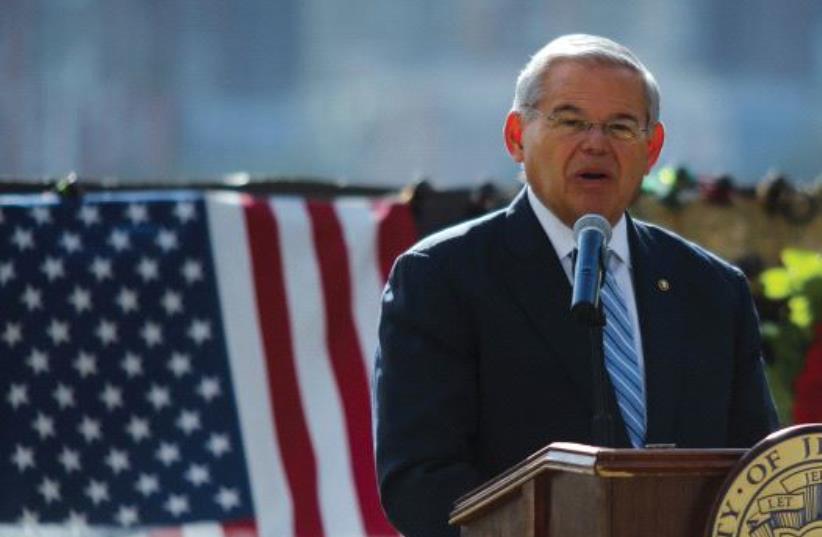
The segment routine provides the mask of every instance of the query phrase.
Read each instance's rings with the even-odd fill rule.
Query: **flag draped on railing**
[[[0,197],[0,408],[0,534],[85,535],[367,536],[396,535],[380,511],[375,485],[369,394],[380,292],[394,257],[415,239],[411,215],[406,205],[360,198],[314,201],[283,197],[263,198],[233,193],[147,192],[94,194],[75,199],[34,196]]]

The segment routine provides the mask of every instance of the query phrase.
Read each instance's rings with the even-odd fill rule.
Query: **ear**
[[[512,110],[507,116],[504,127],[504,137],[506,148],[514,161],[520,163],[524,161],[524,154],[522,144],[522,131],[523,133],[522,117],[520,113]]]
[[[650,172],[651,169],[657,161],[661,152],[664,143],[665,135],[664,125],[660,122],[657,122],[647,142],[648,159],[647,164],[646,174]]]

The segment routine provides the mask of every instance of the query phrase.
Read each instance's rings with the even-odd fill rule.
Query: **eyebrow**
[[[552,109],[551,114],[562,113],[564,112],[585,115],[582,109],[572,104],[560,104]],[[639,124],[640,120],[635,115],[628,113],[618,113],[608,119],[609,121],[616,120],[630,120]]]

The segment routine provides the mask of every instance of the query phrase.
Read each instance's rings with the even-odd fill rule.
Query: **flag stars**
[[[141,331],[141,336],[144,340],[148,348],[152,348],[163,343],[163,336],[161,326],[158,324],[149,320],[145,322]]]
[[[78,426],[78,431],[88,444],[96,440],[100,440],[102,436],[102,429],[99,421],[86,416],[84,416],[81,422]]]
[[[108,242],[117,252],[121,252],[130,248],[131,244],[130,238],[128,234],[125,230],[117,229],[113,229],[109,236]]]
[[[31,448],[17,444],[11,458],[12,463],[17,467],[18,471],[22,473],[28,468],[34,469],[36,465],[34,457],[34,453]]]
[[[110,501],[108,485],[104,482],[91,479],[85,490],[85,493],[90,499],[95,506],[105,501]]]
[[[169,316],[182,312],[183,308],[181,295],[178,293],[167,289],[163,295],[161,301],[161,305]]]
[[[100,395],[100,399],[107,408],[110,411],[123,406],[123,398],[121,389],[111,384],[107,383]]]
[[[124,314],[127,313],[137,311],[139,310],[138,295],[134,290],[126,287],[122,287],[117,295],[116,302]]]
[[[76,471],[80,471],[82,466],[81,467],[80,454],[76,451],[64,446],[58,458],[58,460],[63,467],[66,473],[70,473]]]
[[[4,328],[2,336],[0,336],[9,348],[12,348],[22,341],[22,328],[20,323],[11,322],[7,322]]]
[[[132,438],[135,443],[138,443],[151,437],[151,433],[148,420],[144,418],[136,416],[132,416],[129,421],[126,427],[126,431]]]
[[[35,511],[24,508],[21,516],[19,519],[19,523],[25,527],[30,527],[35,526],[39,524],[39,514]]]
[[[44,477],[39,486],[38,490],[43,497],[44,501],[48,504],[59,501],[61,499],[60,486],[58,482],[47,477]]]
[[[51,319],[47,331],[48,336],[50,337],[54,346],[58,346],[62,343],[67,343],[70,341],[69,326],[67,322],[56,319]]]
[[[206,341],[212,339],[212,333],[211,324],[208,320],[200,319],[194,319],[188,329],[188,335],[197,345],[201,345]]]
[[[93,355],[84,351],[80,351],[76,360],[74,361],[73,366],[78,372],[81,378],[85,378],[97,374],[97,363],[96,356]]]
[[[131,505],[127,506],[119,506],[116,516],[115,514],[115,519],[120,526],[127,527],[133,526],[139,522],[139,517],[137,508]]]
[[[203,269],[202,265],[199,261],[192,259],[187,259],[183,264],[180,270],[183,277],[189,285],[194,283],[203,279]]]
[[[216,377],[204,377],[200,382],[197,388],[197,392],[205,401],[209,402],[220,395],[221,395],[221,387],[219,381]]]
[[[112,470],[115,475],[117,475],[124,471],[130,469],[130,462],[127,454],[125,451],[112,448],[105,458],[105,462]]]
[[[106,319],[101,319],[95,332],[100,341],[103,346],[108,346],[114,343],[118,340],[117,325],[113,322]]]
[[[49,437],[53,437],[55,434],[54,420],[49,416],[40,412],[38,412],[37,416],[33,422],[32,427],[38,434],[41,440],[44,440]]]
[[[68,302],[73,306],[77,314],[79,314],[85,311],[90,311],[92,307],[91,296],[90,292],[86,289],[78,286],[75,286],[71,294],[68,298]]]
[[[62,235],[59,243],[62,248],[68,253],[74,253],[82,250],[82,243],[79,235],[78,234],[66,231]]]
[[[7,400],[9,403],[15,410],[22,405],[29,404],[28,391],[27,385],[23,384],[11,384],[7,396]]]
[[[198,487],[210,482],[210,473],[206,465],[191,464],[185,473],[185,479],[196,487]]]
[[[65,277],[65,271],[62,259],[54,257],[48,256],[41,265],[40,269],[46,276],[50,282],[52,282],[57,279]]]
[[[156,260],[144,256],[137,265],[136,270],[137,274],[142,278],[145,283],[159,279],[159,266]]]
[[[173,352],[168,364],[168,368],[175,376],[179,378],[191,372],[191,360],[189,355],[178,352]]]
[[[33,207],[30,211],[30,215],[33,220],[39,225],[44,225],[52,222],[51,213],[48,207]]]
[[[206,445],[206,449],[211,452],[214,457],[218,458],[231,451],[231,448],[228,436],[225,434],[219,434],[215,433],[210,435]]]
[[[144,371],[143,372],[142,358],[134,353],[128,352],[121,362],[121,367],[129,378],[132,378],[143,375]]]
[[[181,223],[185,223],[192,220],[196,219],[196,209],[194,204],[190,202],[178,202],[173,211],[174,215]]]
[[[160,386],[153,384],[146,395],[146,398],[153,407],[158,411],[159,411],[165,407],[170,406],[171,402],[169,389],[164,386]]]
[[[177,419],[176,424],[186,435],[190,435],[195,431],[201,429],[201,422],[199,412],[183,409]]]
[[[220,487],[219,491],[214,497],[215,502],[225,511],[228,511],[239,506],[240,503],[239,494],[236,490],[232,488]]]
[[[77,217],[87,228],[95,224],[99,224],[101,220],[98,207],[87,205],[83,205],[78,212]]]
[[[26,364],[32,369],[33,373],[38,375],[49,371],[49,358],[47,354],[34,347],[26,360]]]
[[[180,460],[180,451],[176,444],[163,442],[156,452],[156,458],[166,466],[169,466]]]
[[[159,492],[159,481],[155,474],[141,474],[138,479],[135,485],[136,490],[145,497],[148,497],[153,494]]]
[[[42,291],[30,285],[27,285],[25,290],[20,298],[21,302],[25,305],[29,312],[42,308]]]
[[[60,383],[52,394],[61,409],[64,409],[75,406],[74,392],[72,388],[64,384]]]
[[[26,228],[16,227],[10,240],[20,251],[24,251],[33,249],[35,245],[34,242],[34,237],[32,231]]]
[[[93,274],[98,283],[108,279],[112,279],[113,275],[112,263],[110,259],[101,257],[95,257],[89,267],[89,271]]]
[[[149,220],[148,209],[146,205],[142,204],[129,204],[125,212],[125,216],[130,220],[132,224],[136,225],[147,222]]]
[[[11,261],[7,261],[0,264],[0,285],[5,286],[8,282],[16,277],[16,274],[13,262]]]
[[[179,247],[177,234],[170,230],[164,228],[159,231],[155,242],[160,249],[166,253]]]
[[[88,531],[88,522],[85,514],[71,510],[68,517],[65,521],[65,523],[70,529],[70,535],[85,535]]]
[[[163,507],[175,517],[179,517],[189,511],[189,503],[187,497],[184,495],[177,495],[171,494]]]

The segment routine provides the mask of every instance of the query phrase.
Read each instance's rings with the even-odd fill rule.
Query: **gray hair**
[[[559,60],[585,61],[599,64],[626,67],[636,72],[642,77],[645,89],[647,105],[648,125],[655,125],[659,119],[660,102],[659,87],[653,75],[629,49],[607,38],[583,34],[570,34],[554,39],[534,54],[522,70],[517,79],[512,110],[529,116],[528,109],[537,105],[542,96],[544,79],[553,63]]]

